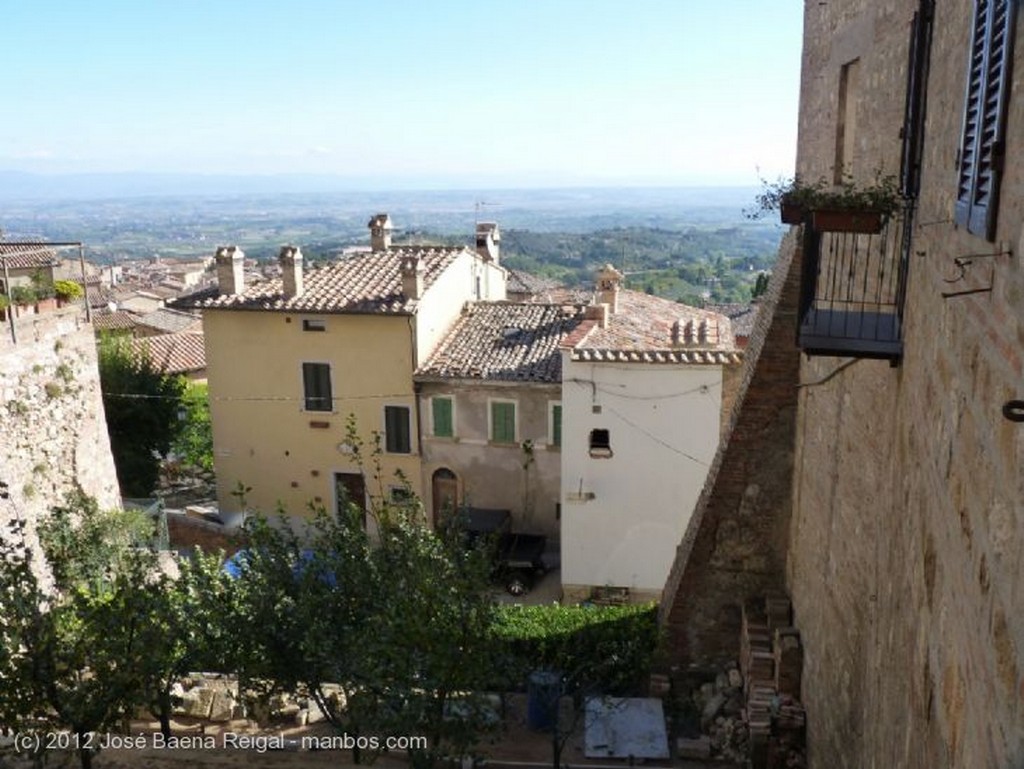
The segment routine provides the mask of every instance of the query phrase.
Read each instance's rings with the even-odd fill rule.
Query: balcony
[[[815,230],[810,222],[804,225],[803,260],[797,346],[807,355],[886,359],[896,366],[902,356],[902,333],[903,309],[909,248],[908,217],[905,210],[891,217],[878,234],[824,231]]]

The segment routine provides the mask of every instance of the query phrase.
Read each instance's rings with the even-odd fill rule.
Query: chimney
[[[407,299],[419,300],[424,292],[424,285],[425,267],[418,256],[407,256],[400,259],[400,269],[402,292]]]
[[[610,314],[615,314],[618,309],[618,305],[619,285],[624,275],[617,270],[609,263],[604,266],[598,273],[597,278],[598,302],[608,305]]]
[[[371,250],[374,252],[385,251],[391,246],[391,238],[392,224],[388,213],[379,213],[372,218],[368,224],[371,234]]]
[[[590,304],[585,308],[584,317],[587,320],[597,320],[599,328],[604,329],[608,327],[609,319],[609,305],[604,303]]]
[[[283,287],[283,295],[289,299],[300,296],[303,292],[303,254],[298,246],[284,246],[280,249],[279,262],[282,271]]]
[[[476,251],[484,260],[498,264],[499,258],[500,230],[495,222],[479,222],[476,226]]]
[[[236,295],[244,292],[244,252],[235,245],[224,247],[218,247],[215,253],[216,272],[219,291],[220,295]]]
[[[692,320],[685,321],[678,319],[673,323],[672,330],[672,344],[677,346],[684,345],[691,345],[694,341],[694,325]]]

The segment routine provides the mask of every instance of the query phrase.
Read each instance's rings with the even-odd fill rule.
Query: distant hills
[[[611,194],[618,206],[636,207],[650,205],[741,207],[748,204],[757,190],[748,187],[594,186],[523,188],[498,188],[472,185],[464,179],[426,179],[415,185],[408,179],[349,177],[307,174],[255,175],[223,175],[152,173],[115,173],[43,174],[0,170],[0,201],[33,202],[149,197],[305,195],[329,193],[355,196],[365,206],[367,200],[400,193],[429,192],[433,204],[440,197],[456,201],[484,202],[484,210],[496,199],[502,206],[517,205],[533,207],[558,201],[575,208],[608,206]]]

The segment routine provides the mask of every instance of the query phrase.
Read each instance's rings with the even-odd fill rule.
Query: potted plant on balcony
[[[82,286],[74,280],[57,280],[53,284],[58,306],[63,306],[77,299],[81,298],[84,294]]]
[[[14,306],[16,317],[28,313],[28,308],[35,305],[37,298],[35,290],[31,286],[23,285],[16,285],[11,287],[10,292],[10,299]]]
[[[773,212],[778,211],[783,224],[801,224],[806,216],[813,207],[813,203],[828,187],[823,179],[812,183],[806,182],[797,176],[790,179],[781,177],[773,183],[761,178],[762,190],[755,198],[755,207],[745,210],[745,215],[751,219],[759,219]]]
[[[818,232],[831,232],[878,233],[890,216],[896,212],[901,201],[895,176],[877,173],[871,184],[859,184],[850,177],[840,185],[829,186],[823,179],[809,184],[796,177],[771,184],[765,183],[763,191],[756,198],[755,218],[773,210],[779,210],[783,223],[795,224],[807,221]]]
[[[51,278],[38,269],[31,277],[31,282],[36,298],[35,305],[37,313],[52,310],[56,308],[55,290],[53,282]]]
[[[811,226],[820,232],[878,233],[889,219],[897,210],[901,201],[895,176],[876,173],[874,180],[868,184],[859,185],[850,177],[840,185],[822,193],[814,200],[811,212]]]

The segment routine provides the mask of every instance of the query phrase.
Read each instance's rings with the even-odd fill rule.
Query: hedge
[[[542,669],[553,670],[562,674],[567,691],[596,693],[623,696],[639,692],[649,672],[658,643],[658,630],[655,604],[615,606],[565,606],[552,604],[535,606],[506,605],[498,607],[493,628],[495,640],[506,662],[506,672],[512,680],[507,683],[522,685],[530,671]]]

